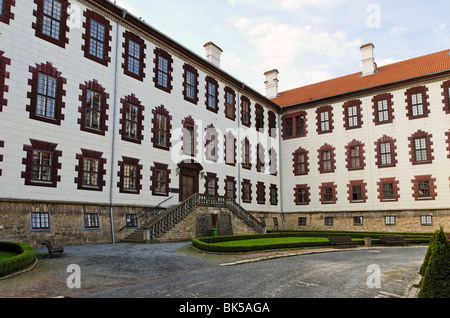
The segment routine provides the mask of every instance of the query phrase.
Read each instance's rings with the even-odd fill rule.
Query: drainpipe
[[[114,220],[113,213],[113,209],[114,205],[113,200],[113,184],[114,176],[115,148],[116,122],[117,98],[118,79],[119,69],[118,71],[119,63],[120,26],[127,14],[127,10],[122,9],[122,16],[117,24],[116,49],[115,73],[114,86],[114,100],[112,114],[112,121],[113,125],[112,132],[111,158],[110,177],[110,218],[111,224],[112,244],[116,244],[115,237]]]
[[[282,141],[281,130],[281,114],[279,114],[278,119],[278,127],[279,151],[279,166],[278,173],[279,171],[280,196],[279,194],[280,200],[280,206],[281,218],[283,230],[285,230],[284,214],[283,199],[282,197],[284,192],[283,189],[283,185],[282,158],[282,149],[281,145]]]
[[[240,130],[241,126],[241,120],[240,116],[241,110],[241,100],[240,102],[241,96],[240,98],[241,93],[245,88],[246,87],[245,83],[242,83],[240,88],[238,92],[237,103],[238,107],[237,108],[237,118],[238,126],[237,147],[237,159],[238,171],[238,194],[237,192],[238,202],[241,207],[242,202],[241,195],[242,188],[241,190],[241,162],[240,162],[242,157],[241,150]]]

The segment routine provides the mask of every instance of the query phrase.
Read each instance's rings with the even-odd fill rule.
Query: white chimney
[[[266,76],[266,80],[265,84],[266,88],[266,97],[269,99],[273,99],[277,97],[278,97],[278,84],[279,82],[278,77],[279,71],[275,69],[274,70],[268,71],[263,74]]]
[[[377,67],[374,56],[374,50],[375,46],[371,43],[369,43],[364,45],[360,48],[362,55],[362,76],[372,75],[376,73]]]
[[[216,45],[212,42],[209,42],[204,45],[204,47],[206,51],[206,59],[212,64],[219,68],[220,68],[221,59],[221,55],[223,52],[221,48]]]

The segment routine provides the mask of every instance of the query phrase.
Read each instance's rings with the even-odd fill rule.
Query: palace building
[[[188,240],[200,236],[209,236],[214,227],[220,235],[264,232],[268,230],[297,230],[320,229],[364,231],[429,232],[450,222],[450,49],[382,67],[376,66],[373,43],[362,46],[362,71],[350,75],[284,92],[278,92],[278,70],[266,71],[266,94],[261,94],[229,74],[220,66],[222,50],[212,42],[206,43],[204,59],[108,0],[40,0],[28,1],[0,0],[0,240],[23,241],[36,245],[48,239],[60,244],[86,244]]]

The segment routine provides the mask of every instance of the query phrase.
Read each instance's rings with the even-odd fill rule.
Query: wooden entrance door
[[[182,202],[186,200],[195,194],[195,178],[192,176],[188,176],[186,175],[181,177],[181,194],[180,201]]]

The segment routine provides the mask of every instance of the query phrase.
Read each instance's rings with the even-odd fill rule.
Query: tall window
[[[139,76],[140,74],[141,64],[140,66],[141,60],[141,48],[140,44],[137,43],[131,40],[130,39],[128,46],[128,72],[132,73]]]
[[[78,184],[78,190],[98,191],[102,191],[104,186],[106,185],[104,178],[106,171],[104,167],[106,163],[106,159],[102,158],[103,153],[91,150],[81,149],[82,153],[75,155],[79,162],[75,169],[78,173],[78,177],[75,178],[75,183]]]
[[[125,164],[124,167],[124,189],[127,190],[137,190],[137,167],[134,165]]]
[[[36,115],[52,119],[55,119],[55,114],[57,94],[57,79],[53,77],[40,73],[39,73],[38,77],[37,96]]]
[[[307,133],[306,116],[305,110],[300,112],[294,113],[283,116],[282,125],[283,123],[283,137],[284,139],[304,137]]]
[[[293,118],[288,118],[284,120],[285,128],[284,126],[285,130],[284,129],[285,137],[288,138],[293,137],[294,133]]]
[[[225,144],[226,149],[225,158],[225,163],[228,165],[232,165],[233,167],[236,163],[236,140],[234,136],[231,132],[230,132],[225,135],[225,140],[226,146]]]
[[[23,150],[26,151],[27,155],[23,160],[26,170],[22,172],[22,178],[25,179],[25,185],[29,186],[50,187],[56,188],[59,181],[61,181],[61,177],[57,174],[59,169],[61,169],[61,164],[59,163],[59,159],[62,155],[61,151],[56,150],[58,145],[56,144],[30,139],[31,145],[24,145]]]
[[[332,132],[334,128],[333,115],[333,110],[332,106],[324,106],[316,109],[316,115],[317,127],[316,129],[319,135],[321,134],[325,134],[330,133]]]
[[[394,178],[383,178],[377,183],[378,187],[378,199],[382,202],[396,202],[398,201],[400,197],[399,190],[399,181]]]
[[[125,118],[126,122],[125,127],[125,136],[128,138],[133,139],[137,139],[138,137],[138,133],[139,119],[138,121],[139,114],[139,110],[138,106],[131,104],[127,104],[126,107],[126,114]]]
[[[297,185],[295,189],[295,201],[296,205],[307,205],[310,203],[310,199],[309,192],[310,188],[306,185]]]
[[[236,184],[235,177],[233,177],[227,176],[225,180],[225,196],[230,199],[235,200],[236,198]]]
[[[249,127],[250,127],[251,114],[250,113],[250,100],[247,98],[243,96],[241,98],[241,120],[243,125]]]
[[[390,123],[394,121],[393,95],[389,93],[378,95],[372,99],[373,104],[374,124],[379,125]]]
[[[294,154],[293,152],[294,160],[294,175],[304,175],[308,174],[309,170],[308,165],[308,153],[306,149],[300,148]]]
[[[0,87],[1,87],[0,92],[0,112],[2,112],[3,108],[3,106],[7,106],[8,102],[4,95],[5,92],[8,92],[9,88],[9,87],[6,83],[6,79],[10,79],[10,75],[7,70],[7,66],[11,65],[11,60],[5,56],[4,57],[4,52],[0,50],[0,75]]]
[[[155,56],[154,80],[155,87],[160,89],[166,92],[170,93],[172,89],[172,73],[173,71],[172,66],[173,60],[171,55],[167,52],[159,48],[155,48],[154,52]]]
[[[68,45],[68,39],[66,35],[69,30],[67,23],[69,16],[67,11],[69,4],[68,0],[44,0],[42,1],[35,1],[37,4],[37,9],[35,13],[37,19],[36,23],[33,23],[33,27],[36,31],[36,36],[55,44],[64,48],[67,43]]]
[[[168,141],[168,135],[167,131],[168,127],[168,118],[166,115],[160,114],[156,114],[156,125],[155,129],[156,133],[156,144],[161,147],[167,147]]]
[[[350,148],[350,169],[357,169],[361,168],[360,148],[360,146],[353,146],[351,147]]]
[[[437,195],[437,191],[436,193],[437,186],[435,185],[436,179],[431,176],[432,175],[426,175],[422,176],[417,176],[412,180],[413,186],[413,197],[414,197],[416,201],[423,200],[435,200],[435,199]]]
[[[124,33],[125,44],[124,42],[125,51],[123,55],[124,61],[123,67],[125,74],[137,79],[143,81],[145,75],[144,71],[145,67],[144,61],[146,56],[145,51],[146,45],[143,39],[136,35],[126,30]]]
[[[298,137],[306,135],[305,134],[305,117],[304,115],[300,115],[295,117],[296,136]]]
[[[190,102],[194,104],[197,104],[199,99],[198,79],[199,75],[198,71],[193,66],[186,64],[185,63],[183,67],[184,71],[184,81],[183,85],[184,89],[183,93],[184,97],[185,100]]]
[[[139,100],[134,95],[130,95],[121,100],[123,106],[121,112],[122,113],[121,126],[122,126],[119,132],[122,136],[122,140],[140,144],[144,138],[143,135],[144,126],[143,125],[143,114],[144,108],[141,104]]]
[[[258,182],[257,187],[257,203],[260,204],[265,204],[266,202],[266,188],[263,182]]]
[[[101,129],[102,105],[103,101],[102,100],[102,94],[91,90],[87,90],[86,97],[86,110],[85,127],[90,129],[99,130]]]
[[[346,147],[347,161],[347,167],[349,171],[354,170],[360,170],[365,168],[364,146],[365,145],[361,142],[356,140],[351,141]]]
[[[213,173],[207,173],[206,177],[205,178],[205,194],[213,196],[217,196],[218,194],[218,182],[217,175]]]
[[[231,88],[227,87],[225,89],[225,112],[226,118],[233,120],[235,120],[236,116],[236,98],[235,93]]]
[[[245,203],[251,203],[252,201],[252,186],[251,181],[247,179],[243,179],[242,184],[241,182],[242,190],[242,201]]]
[[[359,100],[355,100],[344,103],[343,107],[344,111],[344,116],[345,122],[344,126],[347,130],[350,129],[360,128],[362,125],[362,121],[361,106],[362,102]]]
[[[14,20],[15,14],[11,12],[11,7],[14,6],[15,6],[15,1],[7,0],[0,0],[0,22],[2,22],[6,24],[10,24],[10,20]]]
[[[91,20],[90,33],[89,52],[92,56],[101,60],[103,60],[105,51],[105,26],[94,20]]]
[[[378,101],[378,122],[382,123],[387,121],[389,120],[388,101],[386,100],[380,100],[382,101]]]
[[[410,119],[414,119],[418,118],[427,117],[430,112],[429,107],[428,97],[427,93],[428,89],[425,85],[420,87],[416,87],[409,89],[405,92],[407,99],[407,111],[408,111],[407,115]]]
[[[348,199],[350,203],[365,203],[367,199],[367,189],[366,191],[367,184],[362,180],[358,180],[354,181],[350,181],[350,184],[348,184]]]
[[[169,113],[165,108],[165,107],[161,105],[152,111],[153,116],[152,123],[153,125],[152,130],[153,136],[151,140],[154,148],[165,150],[169,150],[171,146],[171,121],[172,117]]]
[[[396,145],[395,147],[396,140],[392,138],[385,135],[381,138],[375,142],[376,148],[375,147],[376,155],[376,163],[379,168],[395,167],[397,163],[396,154]]]
[[[264,110],[262,106],[258,104],[254,107],[256,107],[256,112],[255,121],[256,129],[259,133],[263,128],[264,130]]]
[[[335,148],[330,145],[326,144],[325,145],[321,147],[318,151],[319,167],[319,172],[322,173],[327,173],[334,172],[336,164],[334,151],[335,153]]]
[[[242,157],[242,168],[247,169],[251,169],[251,157],[250,142],[248,138],[245,138],[245,140],[243,140]]]
[[[205,95],[206,99],[206,108],[211,111],[215,113],[218,113],[219,104],[218,94],[219,96],[219,88],[218,90],[219,85],[217,81],[213,78],[207,75],[206,80],[206,85],[205,89],[206,89]]]
[[[120,193],[138,195],[142,189],[141,181],[142,177],[141,172],[143,168],[139,163],[141,161],[138,159],[122,156],[122,161],[119,161],[120,170],[118,174],[120,179],[118,185]]]
[[[428,164],[432,163],[434,159],[432,145],[433,145],[432,138],[433,136],[421,130],[419,130],[409,138],[411,154],[412,154],[410,161],[411,161],[413,165],[424,164]]]
[[[337,200],[337,192],[336,190],[337,186],[332,182],[328,182],[330,183],[322,183],[320,187],[319,186],[320,192],[320,202],[323,204],[336,204]]]
[[[31,90],[28,95],[31,103],[25,108],[30,114],[30,118],[33,119],[57,125],[60,125],[64,117],[62,110],[65,106],[63,99],[66,93],[64,89],[64,84],[66,84],[66,79],[61,76],[61,73],[48,62],[45,64],[36,64],[36,67],[30,67],[30,72],[32,73],[32,77],[29,81],[29,85],[31,85]]]
[[[99,160],[97,159],[85,158],[83,160],[83,176],[82,180],[84,188],[85,187],[98,187],[99,185]]]
[[[270,203],[273,207],[274,206],[278,205],[278,190],[277,185],[273,184],[271,184],[270,191]]]
[[[80,85],[80,89],[82,90],[82,95],[80,96],[81,106],[79,109],[80,114],[80,118],[78,122],[80,125],[80,129],[87,132],[102,135],[104,135],[108,129],[106,122],[107,122],[107,109],[109,108],[107,101],[110,95],[106,93],[104,88],[95,80],[94,81],[90,81]]]
[[[170,172],[171,172],[168,168],[168,164],[159,163],[155,162],[153,167],[151,167],[152,175],[151,179],[152,183],[150,188],[153,195],[158,196],[168,196],[170,191]]]
[[[33,150],[33,155],[31,180],[31,181],[50,182],[52,181],[52,174],[53,154],[54,153],[40,150]]]
[[[183,154],[188,156],[195,157],[197,154],[197,127],[194,120],[191,116],[189,116],[182,121],[183,129]]]

